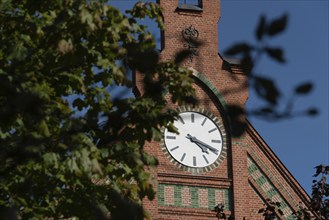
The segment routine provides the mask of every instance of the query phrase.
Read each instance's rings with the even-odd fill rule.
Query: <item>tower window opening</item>
[[[179,2],[178,8],[184,10],[201,11],[202,11],[202,0],[179,0],[178,4]]]

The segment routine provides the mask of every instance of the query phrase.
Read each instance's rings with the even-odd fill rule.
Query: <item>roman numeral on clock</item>
[[[166,136],[166,139],[176,139],[176,137],[174,136]]]

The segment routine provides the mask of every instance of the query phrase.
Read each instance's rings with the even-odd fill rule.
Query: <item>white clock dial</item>
[[[210,117],[195,111],[186,111],[179,114],[180,118],[176,121],[174,121],[174,125],[178,130],[179,134],[170,132],[166,129],[164,133],[164,140],[165,146],[169,154],[179,163],[191,168],[201,168],[209,166],[217,161],[223,148],[223,137],[218,126]]]

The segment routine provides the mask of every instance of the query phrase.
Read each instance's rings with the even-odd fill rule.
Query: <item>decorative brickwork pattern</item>
[[[231,194],[229,189],[219,189],[203,187],[183,186],[179,185],[159,184],[158,187],[158,206],[172,206],[190,208],[203,208],[213,210],[216,205],[220,203],[224,204],[225,210],[232,210],[231,198],[230,194]]]
[[[199,196],[198,194],[199,200],[199,206],[202,208],[208,208],[208,189],[199,189],[198,192]]]
[[[179,6],[178,0],[157,0],[162,9],[165,27],[165,31],[161,33],[161,46],[160,61],[174,60],[178,52],[186,49],[182,31],[189,27],[195,28],[198,32],[198,56],[194,56],[193,60],[187,59],[180,64],[191,70],[193,75],[194,81],[195,94],[198,101],[197,105],[192,107],[201,111],[205,110],[221,120],[219,124],[225,130],[226,140],[226,151],[221,154],[217,164],[207,169],[190,169],[175,163],[174,159],[169,157],[168,152],[164,147],[163,142],[151,142],[144,147],[145,151],[158,158],[159,164],[152,172],[152,176],[158,181],[153,185],[157,189],[157,196],[153,201],[143,200],[143,206],[149,213],[151,219],[160,220],[179,220],[183,219],[196,220],[205,220],[216,219],[212,210],[219,203],[223,203],[225,207],[225,214],[237,220],[259,220],[263,218],[258,212],[267,197],[268,198],[281,203],[284,216],[280,216],[279,219],[294,219],[292,212],[296,211],[298,203],[308,204],[310,198],[266,143],[242,114],[240,120],[246,123],[246,131],[241,137],[233,137],[230,128],[234,129],[227,113],[228,106],[237,106],[244,109],[248,94],[248,75],[243,72],[243,68],[237,64],[230,64],[222,58],[218,52],[218,33],[217,26],[220,16],[220,0],[202,0],[202,11]],[[144,95],[143,74],[134,74],[134,81],[136,88],[134,92],[135,96]],[[177,104],[168,102],[168,107],[174,109],[187,108]]]
[[[223,105],[224,109],[226,109],[226,103],[224,98],[215,85],[213,85],[205,75],[199,72],[198,72],[192,68],[188,68],[193,71],[193,75],[205,84],[213,93],[221,104]]]
[[[164,186],[164,190],[166,193],[164,196],[164,203],[170,205],[175,205],[175,199],[174,201],[175,196],[173,195],[175,195],[174,191],[174,187],[172,186]]]
[[[280,207],[284,214],[284,219],[290,220],[295,219],[295,218],[292,213],[293,213],[292,209],[289,207],[287,203],[279,193],[278,190],[275,189],[273,185],[270,181],[266,176],[259,168],[249,156],[247,159],[248,169],[248,171],[250,176],[255,182],[257,185],[267,197],[268,198],[275,202],[280,202]]]
[[[183,207],[190,207],[191,205],[191,195],[190,188],[185,186],[186,187],[182,187],[181,190],[181,198],[182,203],[181,203]]]

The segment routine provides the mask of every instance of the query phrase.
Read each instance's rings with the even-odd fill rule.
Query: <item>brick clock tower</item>
[[[165,26],[165,30],[162,35],[162,43],[161,60],[171,60],[181,50],[190,50],[190,57],[182,64],[192,70],[195,82],[194,87],[199,101],[197,106],[172,106],[180,112],[180,119],[173,124],[179,129],[179,134],[172,133],[164,129],[162,142],[151,142],[145,149],[159,159],[159,166],[154,170],[155,187],[157,194],[155,199],[151,201],[145,200],[142,205],[149,212],[151,219],[176,220],[180,219],[201,220],[206,219],[217,220],[216,213],[213,208],[219,204],[223,205],[226,216],[236,220],[252,220],[263,219],[262,215],[257,212],[269,199],[275,202],[280,202],[283,215],[278,215],[278,219],[295,219],[293,212],[298,210],[299,203],[306,205],[310,198],[252,126],[244,117],[246,128],[245,132],[240,137],[233,137],[231,124],[226,112],[227,105],[236,105],[243,108],[248,97],[247,78],[239,65],[231,64],[223,59],[218,52],[218,35],[217,24],[220,18],[220,0],[181,1],[177,0],[157,0],[162,7]],[[142,95],[141,76],[136,75],[136,87]],[[202,44],[195,44],[196,40]]]

